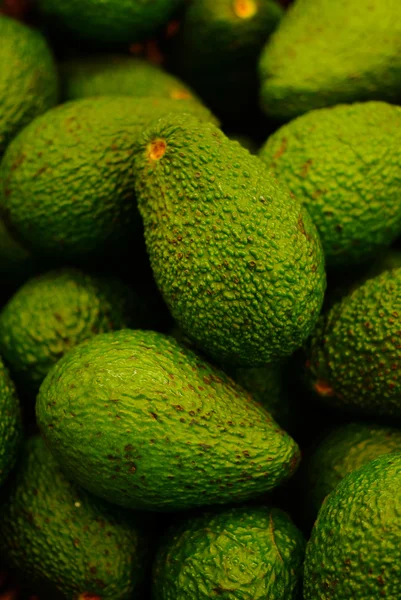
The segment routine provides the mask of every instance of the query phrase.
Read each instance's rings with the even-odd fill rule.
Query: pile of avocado
[[[401,491],[401,1],[397,0],[19,0],[0,0],[0,600],[401,600]]]

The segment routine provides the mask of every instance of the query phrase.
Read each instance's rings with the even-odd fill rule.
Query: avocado
[[[396,452],[401,453],[401,429],[370,423],[350,423],[334,428],[319,444],[313,453],[304,464],[304,477],[302,482],[309,514],[315,518],[326,496],[333,491],[344,477],[349,473],[359,468],[381,455]]]
[[[400,183],[401,169],[394,157],[398,152],[401,141],[401,108],[382,102],[366,102],[315,110],[301,116],[282,127],[271,136],[261,150],[259,156],[282,184],[287,185],[291,191],[306,207],[319,232],[328,268],[346,268],[372,260],[389,245],[401,232]]]
[[[24,248],[10,233],[1,217],[0,219],[0,274],[2,277],[2,283],[6,280],[15,281],[24,281],[27,277],[32,276],[39,266],[29,251]]]
[[[73,349],[54,366],[42,384],[37,400],[36,410],[39,427],[53,454],[67,474],[86,489],[112,502],[131,508],[159,511],[184,509],[202,505],[240,502],[272,489],[294,472],[299,462],[298,446],[275,422],[267,412],[227,376],[173,338],[154,332],[129,329],[97,336]]]
[[[399,317],[401,313],[401,268],[384,272],[368,280],[336,303],[321,317],[315,330],[308,343],[307,351],[306,374],[311,387],[322,400],[330,405],[362,415],[401,417],[400,383],[398,373],[401,356]]]
[[[49,591],[60,592],[65,600],[130,600],[135,596],[145,571],[151,528],[145,525],[143,516],[111,505],[94,497],[70,482],[63,473],[40,437],[36,435],[25,442],[15,473],[5,487],[0,499],[0,552],[10,566],[20,571],[33,582],[46,585]]]
[[[0,107],[0,159],[8,144],[18,132],[37,116],[45,112],[57,103],[58,92],[58,79],[53,57],[45,39],[40,32],[34,30],[15,20],[0,14]]]
[[[327,498],[320,511],[307,546],[304,571],[304,600],[320,600],[324,598],[332,600],[342,600],[346,599],[361,600],[386,598],[393,600],[400,598],[401,590],[401,575],[396,557],[401,541],[401,526],[399,517],[401,510],[401,504],[399,491],[401,483],[401,453],[380,456],[359,469],[347,475]]]
[[[274,0],[193,0],[188,6],[179,27],[178,34],[173,40],[172,62],[174,70],[193,87],[211,109],[225,122],[240,124],[251,119],[258,108],[258,82],[257,63],[259,55],[270,34],[277,26],[284,12],[278,3]]]
[[[57,26],[72,36],[101,43],[116,44],[131,44],[153,34],[162,26],[166,24],[170,17],[182,5],[182,0],[154,0],[150,1],[116,0],[68,0],[67,2],[58,0],[38,0],[37,5],[40,16],[53,27]]]
[[[178,103],[173,99],[151,98],[106,97],[86,98],[66,103],[37,118],[16,137],[7,149],[0,166],[0,209],[7,226],[20,241],[36,255],[64,262],[69,260],[105,252],[105,247],[112,249],[120,247],[122,240],[140,235],[139,218],[133,196],[133,148],[143,128],[153,119],[171,112],[191,111],[200,118],[213,119],[209,111],[195,100],[183,100]]]
[[[230,140],[214,125],[197,121],[187,115],[170,115],[153,123],[140,137],[135,149],[135,181],[139,210],[143,218],[146,244],[156,282],[174,319],[195,344],[218,362],[239,366],[262,366],[283,356],[289,355],[303,343],[315,325],[322,303],[325,286],[324,260],[319,237],[307,212],[267,171],[263,163],[236,142]]]
[[[92,276],[77,269],[57,269],[32,278],[20,287],[0,312],[0,354],[4,357],[19,387],[37,393],[41,383],[54,363],[73,347],[94,335],[130,326],[147,328],[150,318],[142,299],[118,279],[113,277]]]
[[[399,82],[401,77],[401,55],[399,51],[399,41],[401,34],[401,24],[399,18],[399,4],[397,0],[371,0],[367,3],[359,0],[297,0],[289,8],[275,33],[271,36],[261,54],[259,65],[261,85],[261,103],[267,114],[282,120],[288,120],[313,109],[358,101],[379,100],[397,103],[401,98]]]
[[[263,600],[267,598],[281,600],[297,600],[300,587],[305,546],[305,542],[301,533],[292,522],[288,515],[280,509],[268,507],[245,506],[225,509],[218,512],[205,512],[195,516],[182,516],[170,528],[164,537],[156,556],[153,571],[153,600],[209,600],[213,598]]]
[[[166,98],[178,100],[198,99],[193,91],[183,82],[160,67],[146,60],[122,54],[97,54],[67,60],[59,65],[62,95],[65,100],[75,100],[83,97],[109,95],[141,97]]]
[[[20,407],[14,385],[4,364],[0,357],[0,486],[3,484],[15,464],[22,439],[22,427]]]

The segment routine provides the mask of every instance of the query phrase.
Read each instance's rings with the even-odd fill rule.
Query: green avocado
[[[384,272],[368,280],[331,307],[321,318],[308,344],[306,370],[310,384],[320,398],[325,402],[333,406],[363,415],[401,417],[401,382],[398,377],[401,358],[401,344],[399,319],[401,314],[401,268]]]
[[[143,217],[146,243],[156,282],[174,318],[183,331],[200,348],[221,364],[226,363],[236,366],[261,366],[293,352],[305,341],[316,323],[322,303],[325,286],[324,259],[318,234],[305,208],[289,195],[286,189],[278,185],[258,157],[253,156],[236,141],[231,141],[214,125],[197,121],[187,115],[170,115],[155,122],[140,138],[135,150],[135,185],[140,213]]]
[[[209,600],[213,598],[251,600],[277,599],[282,600],[297,600],[300,587],[305,546],[303,536],[286,513],[276,508],[246,506],[215,512],[208,512],[195,516],[182,517],[173,524],[165,536],[157,553],[153,570],[153,600]]]
[[[44,37],[38,32],[13,19],[0,14],[0,133],[0,158],[5,150],[7,145],[18,132],[37,116],[45,112],[57,103],[58,81],[56,69],[51,52]]]
[[[195,100],[177,101],[165,98],[106,97],[86,98],[60,105],[35,120],[16,137],[7,149],[0,166],[0,210],[9,228],[18,239],[35,254],[59,260],[64,260],[98,254],[105,251],[105,246],[113,249],[120,246],[123,238],[139,236],[139,218],[134,200],[133,149],[143,129],[153,119],[171,112],[191,112],[201,119],[214,119],[208,110]]]
[[[394,158],[398,153],[401,142],[401,108],[382,102],[366,102],[312,111],[283,126],[271,136],[261,150],[259,156],[282,184],[287,185],[291,191],[306,207],[319,232],[328,267],[344,268],[371,260],[401,234],[401,168]]]
[[[305,476],[302,482],[306,497],[308,512],[315,517],[326,496],[333,491],[344,477],[349,473],[359,468],[381,455],[396,452],[401,452],[401,430],[396,428],[368,423],[349,423],[333,429],[320,443],[313,453],[304,464],[304,469]]]
[[[10,566],[19,570],[30,580],[39,584],[46,584],[49,591],[60,592],[65,600],[131,600],[135,597],[146,567],[150,528],[146,530],[142,516],[111,505],[94,497],[67,480],[40,437],[32,437],[25,443],[14,475],[4,489],[0,501],[0,552]]]
[[[115,277],[99,277],[90,275],[76,269],[58,269],[30,279],[16,292],[0,312],[0,352],[8,365],[18,385],[33,392],[37,392],[41,383],[54,363],[73,347],[97,334],[124,328],[128,326],[145,328],[149,323],[149,316],[142,300],[129,288]]]
[[[401,26],[398,0],[370,0],[366,2],[354,0],[296,0],[286,13],[279,27],[269,40],[260,57],[261,103],[266,113],[277,118],[287,120],[314,109],[346,102],[381,100],[392,102],[400,100],[401,56],[399,49],[399,40],[401,36]]]
[[[49,21],[51,26],[58,26],[70,33],[74,37],[78,36],[84,39],[93,40],[99,43],[129,44],[142,39],[154,33],[162,26],[166,24],[173,13],[182,4],[182,0],[69,0],[65,1],[55,0],[38,0],[37,5],[39,12],[43,19]]]
[[[379,457],[357,470],[347,475],[326,500],[321,509],[314,527],[311,538],[307,545],[304,572],[304,600],[340,600],[351,599],[355,600],[380,599],[397,600],[401,595],[401,576],[397,553],[401,543],[401,500],[399,491],[401,483],[401,454],[391,454]]]
[[[86,489],[112,502],[132,508],[158,511],[177,510],[198,506],[242,501],[272,489],[293,474],[299,462],[299,451],[295,442],[280,428],[266,411],[228,377],[171,337],[149,331],[124,330],[97,336],[73,349],[56,364],[43,382],[38,396],[36,410],[39,426],[50,449],[67,474]]]
[[[70,59],[59,66],[63,99],[72,100],[90,96],[114,95],[121,96],[164,98],[179,100],[197,99],[193,91],[184,83],[174,76],[149,61],[122,54],[101,54]]]
[[[23,280],[32,275],[38,267],[37,263],[29,251],[24,248],[10,233],[1,217],[0,220],[0,274],[3,280],[10,280],[14,281]]]
[[[22,428],[20,407],[13,383],[5,366],[2,359],[0,357],[0,486],[3,484],[14,465],[19,451],[22,438]]]

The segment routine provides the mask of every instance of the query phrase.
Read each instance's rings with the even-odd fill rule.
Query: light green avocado
[[[355,600],[380,599],[397,600],[401,593],[401,575],[399,563],[395,558],[401,543],[401,523],[399,518],[401,511],[400,487],[401,483],[401,454],[392,454],[382,456],[346,476],[343,480],[327,498],[320,511],[306,549],[303,596],[305,600],[340,600],[351,599]]]
[[[53,26],[60,26],[73,36],[77,36],[100,43],[130,44],[156,32],[160,27],[166,24],[173,13],[182,4],[182,0],[69,0],[65,1],[55,0],[38,0],[37,4],[40,15]]]
[[[211,504],[223,504],[242,501],[270,490],[292,475],[299,462],[298,446],[275,422],[270,415],[239,386],[196,354],[170,337],[155,332],[123,330],[97,336],[73,349],[56,364],[43,382],[38,396],[36,410],[39,426],[48,445],[66,473],[86,489],[112,502],[132,508],[158,511],[182,509]]]
[[[208,110],[194,100],[177,101],[165,98],[150,98],[108,97],[104,96],[73,101],[55,108],[35,120],[16,137],[7,149],[0,166],[0,210],[9,228],[34,254],[62,260],[102,253],[107,246],[111,249],[119,246],[125,238],[139,236],[139,217],[134,199],[133,150],[139,136],[152,119],[173,112],[191,112],[201,119],[214,119]]]
[[[305,545],[302,535],[285,512],[275,508],[249,507],[230,508],[220,512],[207,512],[197,516],[182,517],[170,527],[162,542],[155,559],[153,574],[153,600],[209,600],[213,598],[255,600],[277,599],[282,600],[297,600],[300,588]]]
[[[14,465],[19,451],[22,438],[22,428],[20,408],[14,385],[4,364],[0,357],[0,486],[3,484]]]
[[[135,181],[139,210],[143,218],[147,248],[156,282],[174,318],[185,334],[220,364],[226,363],[238,366],[261,366],[294,352],[305,340],[313,329],[321,308],[325,286],[324,259],[318,234],[307,212],[267,171],[263,163],[236,142],[230,140],[214,125],[197,121],[189,116],[170,115],[155,122],[140,138],[135,150]]]
[[[8,365],[18,385],[27,390],[37,392],[41,383],[54,363],[73,347],[95,335],[129,326],[146,328],[149,323],[147,308],[136,294],[116,278],[92,276],[76,269],[61,269],[48,272],[29,280],[16,292],[0,312],[0,352]]]
[[[111,505],[92,496],[67,480],[40,437],[32,437],[24,445],[15,474],[3,491],[0,500],[0,553],[12,567],[23,573],[26,578],[38,584],[46,584],[48,591],[61,592],[64,600],[131,600],[138,597],[136,593],[145,571],[151,528],[145,525],[143,517]],[[53,594],[45,597],[53,598]]]
[[[117,54],[102,54],[71,59],[63,63],[59,66],[63,98],[67,100],[72,100],[90,96],[114,95],[121,96],[164,98],[179,100],[195,99],[200,101],[189,87],[176,77],[148,61],[127,55]]]
[[[344,268],[371,260],[391,243],[401,232],[401,167],[397,158],[401,142],[401,108],[382,102],[366,102],[312,111],[283,126],[270,137],[260,151],[259,156],[282,184],[287,185],[291,191],[306,207],[319,232],[328,267]]]
[[[33,119],[48,110],[57,103],[58,81],[56,69],[51,52],[44,37],[38,32],[13,19],[0,14],[0,158],[5,150],[7,145],[17,133]]]
[[[392,102],[400,100],[401,56],[399,46],[401,31],[398,0],[335,0],[296,0],[286,13],[279,27],[269,40],[260,57],[261,102],[266,114],[286,120],[316,108],[335,105],[341,103],[368,100],[383,100]]]
[[[401,267],[383,273],[366,281],[335,304],[322,316],[308,344],[307,355],[307,376],[312,387],[320,398],[328,404],[363,415],[401,417],[401,382],[398,376],[401,358],[401,344],[399,319],[401,314]]]

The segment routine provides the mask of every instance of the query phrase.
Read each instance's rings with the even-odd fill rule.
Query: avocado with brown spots
[[[332,306],[328,312],[321,317],[308,345],[307,354],[307,374],[310,384],[322,401],[336,407],[364,415],[401,417],[401,380],[399,376],[401,357],[401,268],[390,270],[368,280]]]
[[[14,385],[4,364],[0,357],[0,485],[2,485],[8,476],[15,464],[19,452],[22,439],[22,427],[20,407],[19,402]]]
[[[111,505],[95,497],[71,483],[65,476],[40,437],[34,437],[26,441],[14,474],[3,490],[0,500],[0,553],[10,566],[22,572],[30,581],[46,585],[46,589],[61,592],[65,600],[91,599],[106,600],[132,600],[141,585],[147,563],[147,553],[152,533],[143,516]]]
[[[39,426],[52,452],[68,475],[90,491],[110,501],[127,507],[159,511],[183,509],[198,506],[242,501],[272,489],[294,473],[299,461],[298,446],[275,422],[270,415],[241,388],[223,373],[171,337],[156,332],[123,330],[97,336],[73,349],[54,366],[42,384],[38,397],[36,409]]]
[[[56,107],[32,122],[10,144],[0,166],[0,210],[8,227],[21,242],[36,255],[49,257],[54,260],[64,260],[98,254],[121,246],[123,240],[139,235],[139,217],[134,199],[133,148],[144,127],[153,119],[171,112],[189,112],[202,119],[216,120],[203,105],[192,99],[178,101],[166,98],[134,98],[104,96],[73,101]]]
[[[214,125],[200,122],[187,115],[170,115],[156,121],[140,138],[135,148],[135,181],[139,210],[143,218],[146,244],[156,282],[174,318],[183,331],[200,348],[221,364],[227,363],[237,366],[260,366],[292,353],[303,344],[315,325],[321,308],[325,286],[324,259],[319,237],[307,211],[285,188],[280,186],[261,161],[238,143],[229,139]]]
[[[153,570],[153,600],[208,600],[212,599],[237,600],[297,600],[300,591],[305,544],[304,538],[286,513],[276,508],[244,506],[219,511],[178,518],[165,535],[157,554]]]

